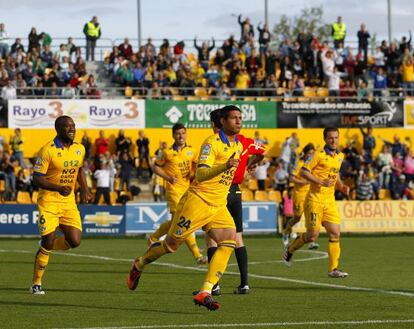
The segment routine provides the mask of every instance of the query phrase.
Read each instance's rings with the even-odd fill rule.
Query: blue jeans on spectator
[[[16,191],[16,175],[15,177],[14,173],[7,173],[1,172],[3,175],[5,183],[4,199],[8,201],[14,200],[15,199]]]
[[[410,81],[412,82],[404,82],[403,81],[402,86],[404,90],[404,94],[408,96],[414,96],[414,81]]]
[[[122,174],[120,178],[120,182],[121,192],[124,188],[124,184],[126,183],[127,187],[127,191],[130,191],[131,179],[131,177],[129,176],[122,176]]]
[[[20,166],[21,166],[24,170],[26,167],[24,160],[24,156],[22,151],[16,151],[12,153],[14,154],[13,155],[14,159],[18,161]]]
[[[8,53],[9,51],[9,45],[5,43],[0,43],[0,54],[2,59],[4,59]]]

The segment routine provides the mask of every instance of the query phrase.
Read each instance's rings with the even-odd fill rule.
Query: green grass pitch
[[[0,239],[0,328],[232,328],[414,328],[414,259],[413,255],[414,237],[405,235],[378,236],[346,236],[342,238],[342,255],[341,268],[351,275],[345,279],[327,278],[326,237],[320,237],[320,249],[316,252],[301,251],[296,254],[291,269],[280,263],[282,245],[279,237],[248,237],[244,240],[248,248],[251,293],[247,295],[234,295],[233,290],[239,283],[236,261],[233,255],[221,284],[223,295],[216,299],[223,305],[217,312],[211,312],[193,305],[191,292],[198,289],[203,280],[205,267],[196,266],[185,245],[175,254],[165,256],[156,264],[148,266],[136,291],[130,292],[125,285],[132,258],[141,254],[146,249],[146,241],[142,238],[118,238],[84,239],[80,247],[67,253],[53,253],[43,283],[46,296],[36,296],[29,294],[28,290],[31,280],[34,255],[38,245],[36,239]],[[198,239],[199,245],[204,247],[203,239]]]

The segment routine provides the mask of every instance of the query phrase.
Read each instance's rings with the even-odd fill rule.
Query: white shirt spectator
[[[8,84],[10,85],[7,85],[2,88],[1,97],[2,98],[5,100],[17,99],[17,93],[16,88],[12,85]]]
[[[0,44],[7,44],[7,41],[9,38],[7,31],[4,28],[4,24],[3,26],[2,24],[3,28],[0,28]]]
[[[288,138],[283,144],[281,152],[280,159],[285,163],[289,163],[291,159],[291,154],[292,152],[290,144]]]
[[[340,85],[341,77],[346,75],[346,74],[335,71],[331,73],[326,73],[328,77],[328,89],[331,90],[338,90],[340,89]]]
[[[258,165],[257,166],[255,170],[255,176],[257,180],[265,180],[267,177],[267,169],[269,168],[270,164],[270,162],[266,162]]]
[[[373,57],[375,61],[375,65],[378,66],[382,66],[382,68],[385,64],[385,58],[384,54],[381,50],[377,49],[377,50],[373,56]]]
[[[95,171],[94,176],[97,181],[97,187],[108,188],[110,187],[110,181],[111,173],[109,169],[99,169]]]
[[[284,169],[282,168],[278,168],[275,173],[274,175],[274,179],[276,184],[287,184],[288,182],[289,177],[289,173]]]

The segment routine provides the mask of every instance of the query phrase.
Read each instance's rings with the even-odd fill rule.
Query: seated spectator
[[[351,98],[357,96],[357,92],[354,85],[353,81],[346,79],[342,85],[340,87],[339,95],[340,97]]]
[[[66,88],[62,88],[61,97],[63,99],[72,99],[76,98],[76,89],[71,86],[70,82],[68,82],[65,87]]]
[[[24,51],[24,47],[21,42],[21,38],[16,38],[14,43],[12,44],[11,49],[11,55],[15,54],[20,49],[23,53]]]
[[[16,179],[16,190],[19,191],[27,192],[32,193],[32,178],[30,175],[26,177],[25,172],[22,168],[18,172]]]
[[[413,198],[412,192],[409,189],[405,179],[406,179],[405,175],[400,175],[396,182],[392,184],[391,185],[390,192],[391,190],[391,196],[393,200],[412,200]]]
[[[356,196],[357,200],[371,200],[373,197],[373,188],[372,184],[369,179],[368,175],[365,173],[363,173],[357,182],[356,192]]]
[[[86,89],[86,94],[88,99],[100,99],[101,97],[101,93],[96,84],[95,79],[93,75],[89,75],[88,78],[86,85],[87,91]]]
[[[133,50],[132,46],[129,42],[129,39],[127,38],[125,38],[123,43],[118,46],[118,49],[120,53],[124,58],[129,59],[133,54]]]
[[[66,45],[64,44],[60,44],[59,50],[55,52],[54,59],[56,61],[60,64],[62,64],[65,57],[69,59],[70,55],[68,50],[66,49]]]
[[[379,67],[377,72],[371,72],[371,77],[373,78],[374,82],[374,96],[377,97],[382,97],[383,95],[383,90],[387,88],[387,78],[384,70],[383,67]]]
[[[50,68],[52,67],[54,58],[53,53],[50,49],[50,45],[45,45],[44,49],[43,50],[40,55],[40,57],[42,61],[45,66]]]

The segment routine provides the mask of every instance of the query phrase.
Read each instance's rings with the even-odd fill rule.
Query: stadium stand
[[[3,106],[7,106],[7,100],[15,98],[87,98],[92,99],[114,97],[186,100],[207,100],[211,99],[257,101],[266,101],[276,98],[287,101],[294,100],[326,99],[330,97],[368,99],[375,97],[414,97],[414,64],[411,46],[411,38],[388,44],[384,40],[371,54],[363,48],[340,43],[335,48],[330,41],[320,40],[314,36],[301,34],[296,40],[286,39],[277,45],[247,35],[238,41],[232,36],[223,41],[205,43],[195,51],[179,40],[173,45],[167,38],[157,47],[150,38],[143,46],[134,49],[127,38],[107,52],[102,63],[86,62],[83,56],[83,49],[75,45],[73,38],[55,45],[51,36],[44,32],[39,34],[32,28],[28,46],[17,37],[12,45],[2,50],[0,65],[0,84]],[[356,190],[361,173],[367,173],[373,186],[373,198],[387,199],[399,196],[393,189],[399,174],[404,173],[406,178],[403,183],[409,191],[413,186],[413,173],[408,168],[412,168],[411,141],[402,142],[397,140],[382,142],[389,147],[392,158],[387,164],[382,162],[389,157],[381,153],[376,157],[368,159],[361,148],[346,155],[346,169],[340,175]],[[30,169],[25,169],[18,188],[14,182],[17,178],[20,165],[13,156],[9,163],[2,155],[0,183],[0,191],[5,202],[22,201],[22,192],[31,193],[30,202],[35,202],[36,198],[30,178]],[[119,154],[113,155],[98,156],[86,163],[92,173],[100,162],[110,163],[118,172],[112,182],[111,203],[121,195],[131,199],[130,192],[120,186],[119,173]],[[253,193],[259,188],[253,176],[248,183],[249,190],[243,190],[244,200],[262,199],[278,200],[278,193],[273,193],[275,164],[278,159],[272,159],[265,185],[270,194]],[[297,149],[289,159],[294,163],[299,155]],[[14,172],[3,173],[10,165]],[[412,193],[404,193],[404,198],[412,198]]]

